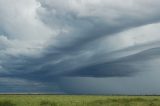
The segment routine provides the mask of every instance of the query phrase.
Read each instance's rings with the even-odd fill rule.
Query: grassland
[[[160,96],[92,96],[82,95],[78,96],[74,95],[0,95],[0,106],[160,106]]]

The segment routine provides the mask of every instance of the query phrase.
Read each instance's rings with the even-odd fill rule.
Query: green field
[[[0,106],[160,106],[160,96],[92,96],[82,95],[78,96],[74,95],[0,95]]]

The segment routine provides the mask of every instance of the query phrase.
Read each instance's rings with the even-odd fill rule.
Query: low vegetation
[[[160,97],[158,96],[94,96],[80,95],[78,96],[74,95],[0,95],[0,106],[160,106]]]

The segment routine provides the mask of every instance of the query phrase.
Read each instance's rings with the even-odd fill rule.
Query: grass
[[[0,106],[160,106],[160,96],[97,96],[77,95],[0,95]]]

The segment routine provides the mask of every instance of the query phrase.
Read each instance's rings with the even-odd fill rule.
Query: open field
[[[96,96],[78,95],[80,96],[72,95],[0,95],[0,106],[160,106],[160,96]]]

